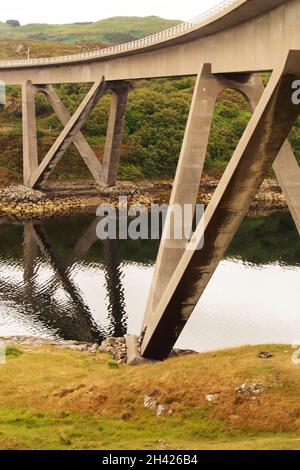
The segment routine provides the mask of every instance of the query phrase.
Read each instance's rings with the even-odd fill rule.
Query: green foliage
[[[22,355],[23,353],[20,349],[14,346],[8,346],[6,349],[6,357],[11,358],[16,358]]]
[[[107,364],[110,370],[111,369],[118,369],[119,367],[118,363],[113,360],[109,360],[108,359]]]
[[[119,174],[119,178],[120,180],[131,181],[137,181],[141,179],[142,179],[143,175],[141,171],[137,166],[131,165],[123,164],[120,169]]]
[[[133,83],[134,89],[130,92],[127,109],[119,175],[119,179],[135,181],[147,178],[173,178],[175,173],[186,125],[195,83],[195,79],[190,77],[176,77],[168,79],[142,80]],[[218,98],[212,122],[205,167],[205,171],[217,177],[224,171],[251,116],[251,112],[245,98],[236,91],[227,90]],[[0,128],[0,166],[21,177],[22,171],[22,123],[21,88],[10,85],[7,89],[8,106],[0,109],[0,117],[3,128],[2,133]],[[100,161],[102,161],[111,103],[111,94],[107,93],[96,106],[82,130]],[[36,106],[38,121],[39,155],[45,155],[63,128],[45,95],[39,92],[36,96]],[[74,146],[70,146],[66,154],[53,173],[52,178],[74,178],[89,177],[89,172]],[[55,87],[70,114],[74,113],[92,85],[90,82],[81,84],[62,84]],[[290,141],[300,163],[300,119],[290,133]],[[53,55],[56,50],[50,44],[46,54]],[[263,74],[263,79],[266,85],[271,74]],[[44,42],[44,50],[48,43]],[[117,20],[123,24],[123,19]],[[152,24],[157,20],[152,19]]]

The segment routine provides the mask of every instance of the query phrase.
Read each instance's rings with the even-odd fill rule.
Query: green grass
[[[121,450],[134,449],[300,449],[300,409],[298,405],[300,386],[300,369],[291,363],[291,349],[286,346],[262,346],[175,358],[160,363],[135,367],[120,366],[116,369],[108,365],[114,362],[104,355],[94,356],[74,351],[64,351],[49,347],[27,349],[10,345],[10,357],[6,364],[0,367],[0,449],[117,449]],[[256,400],[247,399],[238,402],[234,399],[236,387],[246,382],[254,382],[266,385],[266,391]],[[144,408],[144,395],[149,395],[173,410],[172,415],[166,414],[158,418],[153,411]],[[217,403],[210,405],[205,401],[205,393],[221,392],[221,397]],[[274,357],[268,360],[260,360],[256,354],[261,350],[273,351]]]
[[[195,411],[192,416],[186,418],[186,426],[181,419],[171,419],[163,418],[159,420],[149,417],[142,419],[125,421],[119,420],[113,420],[90,413],[81,414],[75,413],[56,415],[52,413],[41,413],[31,414],[24,410],[8,409],[0,412],[0,449],[27,450],[31,449],[54,450],[93,450],[97,449],[108,450],[164,449],[177,450],[228,449],[300,449],[300,437],[295,433],[259,433],[255,435],[247,433],[229,433],[222,431],[222,423],[205,419],[200,411]]]
[[[23,354],[23,350],[22,352],[19,348],[12,346],[10,346],[6,348],[6,356],[9,358],[16,358]]]

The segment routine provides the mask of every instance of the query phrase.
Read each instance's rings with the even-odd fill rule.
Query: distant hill
[[[122,43],[142,38],[143,37],[164,30],[180,23],[180,20],[171,20],[165,19],[155,16],[147,17],[114,17],[102,20],[92,23],[78,23],[61,25],[39,24],[31,24],[18,27],[4,23],[0,23],[0,40],[36,40],[57,41],[68,44],[98,43],[111,44]]]
[[[68,44],[60,42],[40,40],[22,40],[8,39],[4,40],[0,39],[0,60],[25,59],[29,57],[32,58],[40,58],[65,55],[84,52],[99,46],[99,44],[86,43],[81,45],[77,44]]]

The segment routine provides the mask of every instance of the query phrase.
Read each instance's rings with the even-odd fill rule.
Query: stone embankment
[[[36,218],[41,218],[50,215],[67,215],[85,211],[86,205],[83,200],[77,197],[56,198],[50,197],[45,192],[30,189],[20,185],[16,186],[11,186],[0,190],[0,215],[5,216],[12,216],[19,219]]]
[[[40,191],[30,189],[20,185],[13,185],[0,190],[0,216],[6,216],[21,219],[41,218],[53,215],[71,215],[79,213],[95,213],[96,208],[102,203],[118,206],[120,196],[127,196],[129,205],[142,204],[149,208],[153,204],[168,203],[172,188],[172,183],[167,181],[157,182],[119,183],[113,188],[101,190],[89,181],[85,182],[51,183],[47,188]],[[259,192],[256,196],[251,205],[250,215],[261,215],[275,211],[287,209],[286,200],[280,189],[278,183],[272,180],[265,180]],[[207,205],[210,201],[218,182],[214,180],[203,181],[200,189],[198,202]]]
[[[64,350],[70,350],[88,353],[91,354],[97,354],[104,353],[109,355],[119,364],[126,363],[127,359],[126,342],[124,337],[118,338],[109,338],[103,341],[101,345],[81,342],[70,340],[54,339],[25,336],[11,336],[9,337],[0,337],[0,342],[6,345],[12,344],[21,346],[27,348],[35,347],[52,346]]]
[[[86,343],[70,340],[55,339],[31,337],[29,336],[12,336],[8,337],[0,337],[0,343],[7,345],[13,344],[29,350],[34,347],[52,346],[64,350],[70,350],[82,352],[90,354],[107,354],[118,364],[126,364],[127,362],[131,365],[138,365],[147,361],[139,357],[134,360],[128,361],[130,355],[132,355],[132,350],[128,341],[129,336],[117,338],[110,337],[104,340],[101,345],[97,344]],[[173,357],[195,353],[192,351],[175,349],[171,352],[170,357]],[[142,337],[131,337],[136,339],[138,350],[137,356],[139,356],[139,351],[142,340]]]

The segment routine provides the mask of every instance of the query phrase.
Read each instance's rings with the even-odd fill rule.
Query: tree
[[[8,20],[7,19],[6,24],[10,25],[14,27],[19,27],[21,26],[19,21],[17,20],[10,19],[12,20]]]

